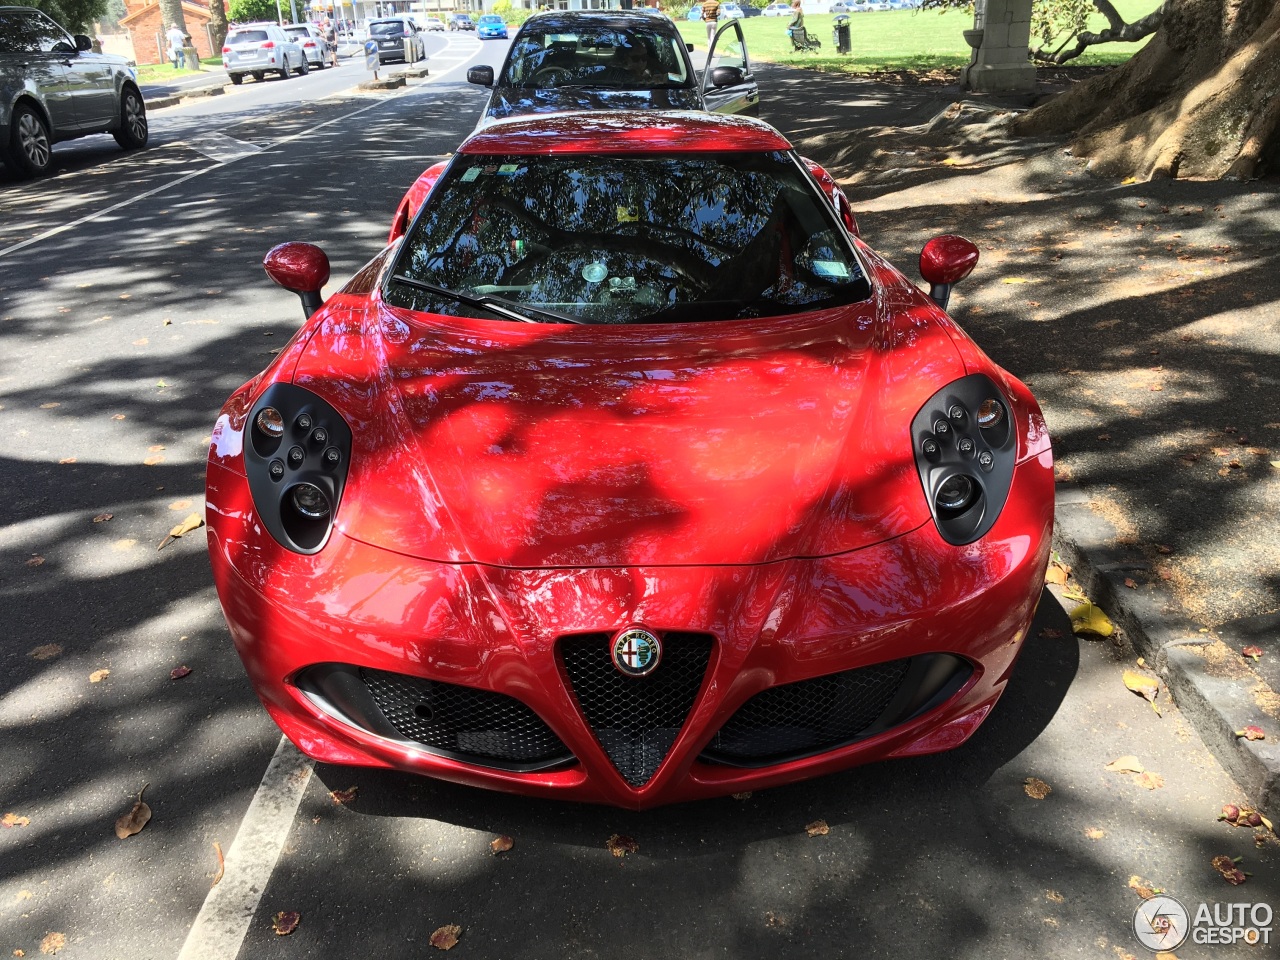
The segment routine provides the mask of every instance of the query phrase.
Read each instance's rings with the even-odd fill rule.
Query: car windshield
[[[870,285],[831,206],[793,156],[783,151],[622,155],[459,155],[436,185],[406,238],[383,295],[389,305],[445,315],[492,316],[475,305],[474,297],[499,298],[512,308],[547,311],[584,323],[694,322],[788,314],[846,304],[868,298]],[[474,298],[470,305],[422,287],[426,284]]]
[[[490,24],[500,24],[503,22],[500,16],[492,15],[483,15],[478,20],[479,23]]]
[[[497,85],[530,89],[564,86],[580,86],[631,89],[684,88],[693,86],[694,79],[681,52],[682,39],[674,33],[659,30],[664,21],[630,23],[624,33],[605,24],[585,24],[573,32],[548,32],[525,26],[513,46]]]
[[[405,32],[403,24],[398,21],[392,21],[390,22],[372,22],[369,26],[369,35],[376,37],[381,36],[394,37],[403,35]]]
[[[244,30],[242,31],[235,31],[229,34],[226,40],[227,45],[241,43],[257,43],[266,41],[268,38],[266,31],[260,30]]]

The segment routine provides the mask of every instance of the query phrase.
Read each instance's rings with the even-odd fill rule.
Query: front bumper
[[[889,757],[936,752],[960,745],[976,730],[1002,692],[1041,594],[1052,523],[1052,463],[1048,452],[1019,464],[1005,509],[992,531],[976,543],[957,548],[942,541],[931,523],[890,541],[839,556],[743,566],[523,570],[423,561],[369,546],[338,530],[320,553],[305,557],[281,549],[257,523],[244,478],[215,464],[208,477],[209,544],[218,592],[236,645],[257,693],[277,724],[306,754],[324,762],[392,768],[499,790],[640,808],[778,785]],[[572,659],[631,623],[644,623],[681,651],[705,644],[705,660],[693,664],[679,720],[654,720],[655,736],[637,752],[660,751],[639,773],[624,760],[638,753],[617,745],[618,727],[655,710],[646,700],[649,678],[627,681],[622,720],[601,720],[602,712],[618,715],[617,678],[594,673],[592,695]],[[826,740],[776,738],[761,716],[794,726],[795,712],[754,709],[796,690],[807,704],[809,686],[872,676],[883,701],[870,703],[874,719]],[[442,746],[431,730],[439,694],[461,695],[468,716],[503,714],[505,720],[478,721]],[[903,705],[930,664],[936,673],[932,701]],[[519,732],[521,747],[510,747],[512,723]]]

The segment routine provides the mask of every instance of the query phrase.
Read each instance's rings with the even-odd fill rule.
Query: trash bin
[[[834,18],[833,42],[838,54],[851,54],[851,43],[850,20],[849,16],[842,14]]]

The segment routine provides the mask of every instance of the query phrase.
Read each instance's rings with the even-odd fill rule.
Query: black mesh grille
[[[562,656],[573,694],[600,744],[626,781],[634,787],[648,782],[672,746],[695,701],[708,666],[713,640],[707,634],[673,633],[662,635],[663,651],[660,665],[648,676],[636,678],[624,676],[612,665],[609,634],[594,634],[562,638]]]
[[[906,678],[911,659],[903,659],[771,688],[751,697],[728,721],[705,748],[700,759],[736,763],[752,763],[811,753],[853,741],[876,722],[888,707]]]
[[[388,672],[363,668],[361,675],[377,705],[394,728],[407,739],[466,759],[483,758],[514,763],[528,763],[570,758],[572,754],[532,709],[514,698],[502,694]]]

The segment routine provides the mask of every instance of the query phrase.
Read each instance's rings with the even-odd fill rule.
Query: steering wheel
[[[572,72],[564,67],[554,66],[547,66],[539,69],[531,76],[531,81],[535,87],[555,87],[566,81],[571,80],[573,76]]]

